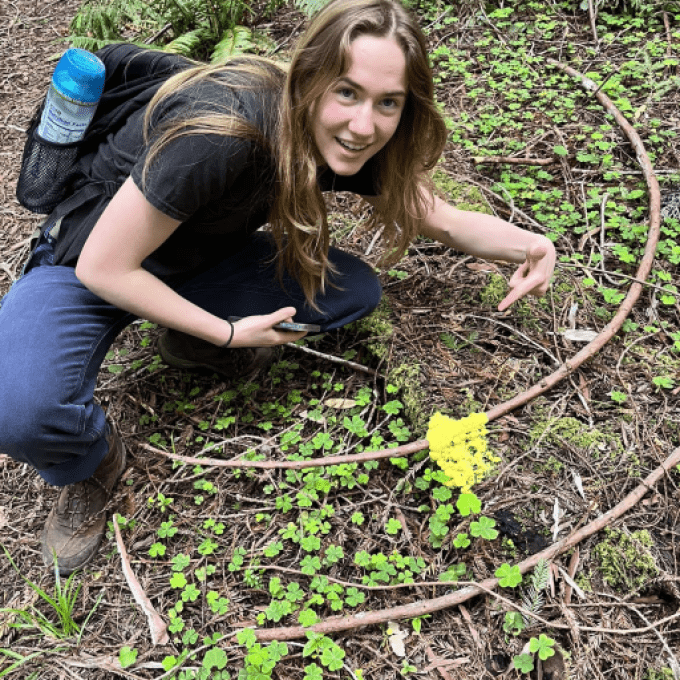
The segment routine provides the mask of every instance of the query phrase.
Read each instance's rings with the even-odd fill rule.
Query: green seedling
[[[17,620],[8,624],[11,628],[24,629],[37,629],[55,639],[63,639],[76,636],[79,643],[86,625],[104,595],[103,590],[90,611],[82,627],[77,624],[73,618],[73,614],[77,598],[80,592],[82,584],[75,585],[74,580],[77,573],[73,572],[62,586],[56,555],[54,557],[55,590],[53,596],[48,595],[43,589],[22,574],[6,548],[1,546],[12,567],[27,585],[45,602],[50,606],[55,615],[56,621],[50,620],[41,612],[32,606],[28,609],[2,608],[0,612],[14,615]]]
[[[122,669],[128,668],[136,662],[138,654],[137,650],[129,647],[125,646],[120,649],[118,659]]]
[[[506,633],[516,636],[520,634],[526,627],[523,619],[520,613],[516,612],[506,612],[504,620],[503,629]]]

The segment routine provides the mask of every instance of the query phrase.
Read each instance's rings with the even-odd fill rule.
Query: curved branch
[[[418,617],[457,605],[498,586],[498,578],[483,580],[478,587],[471,586],[440,597],[377,611],[363,612],[351,616],[333,617],[313,626],[308,627],[296,626],[257,630],[255,632],[258,642],[265,642],[279,640],[287,640],[305,637],[308,632],[327,634],[386,622],[390,620]],[[586,538],[599,531],[634,506],[659,480],[668,471],[680,462],[680,448],[678,446],[662,464],[645,478],[634,490],[612,509],[584,527],[539,553],[532,555],[518,565],[522,574],[534,568],[539,560],[552,560],[560,554],[568,550]]]
[[[526,403],[549,389],[599,351],[619,330],[640,296],[644,285],[638,281],[645,281],[651,270],[660,234],[660,190],[651,162],[640,137],[609,99],[593,81],[570,67],[548,58],[549,64],[580,80],[585,89],[594,93],[597,98],[607,111],[611,113],[634,148],[648,187],[650,220],[649,231],[644,253],[635,277],[636,281],[631,286],[617,313],[596,337],[554,372],[526,391],[491,409],[487,414],[490,421],[503,415]]]
[[[217,467],[269,469],[289,469],[296,470],[341,464],[358,463],[388,458],[402,457],[426,449],[429,445],[428,440],[419,440],[398,447],[376,451],[369,451],[358,454],[336,455],[304,460],[286,461],[269,461],[231,460],[192,457],[175,454],[158,449],[148,444],[141,444],[142,448],[152,453],[164,456],[183,463]]]

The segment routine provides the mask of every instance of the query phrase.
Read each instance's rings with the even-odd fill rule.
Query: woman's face
[[[334,82],[314,105],[311,112],[311,129],[318,153],[326,164],[338,175],[352,175],[357,173],[366,161],[386,145],[397,129],[407,96],[406,57],[395,39],[365,35],[357,38],[352,42],[349,51],[350,69]]]

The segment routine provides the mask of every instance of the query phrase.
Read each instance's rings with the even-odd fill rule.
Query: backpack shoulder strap
[[[104,90],[93,120],[88,129],[82,144],[81,155],[95,149],[107,134],[121,126],[132,113],[146,105],[165,81],[173,75],[189,67],[191,63],[183,57],[129,44],[115,44],[104,47],[96,53],[105,65],[106,75]]]

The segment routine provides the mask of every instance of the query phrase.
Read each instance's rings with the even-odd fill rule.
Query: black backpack
[[[97,149],[98,145],[111,133],[120,128],[130,115],[147,104],[162,84],[172,75],[187,68],[191,63],[182,57],[142,48],[131,44],[117,44],[104,47],[95,54],[104,62],[106,74],[104,90],[93,119],[82,140],[68,144],[56,144],[46,141],[36,133],[44,105],[44,100],[34,115],[27,130],[28,137],[25,144],[17,187],[17,197],[21,205],[36,213],[49,214],[77,188],[77,179],[82,176],[82,167],[78,163]]]

